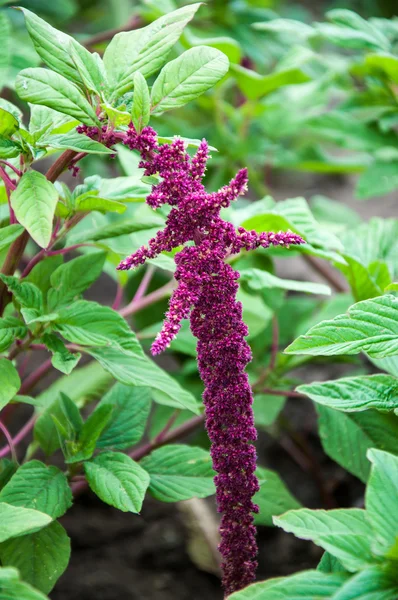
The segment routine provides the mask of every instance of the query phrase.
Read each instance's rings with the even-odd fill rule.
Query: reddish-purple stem
[[[169,282],[160,288],[149,294],[137,300],[135,298],[125,307],[120,310],[119,313],[121,316],[126,317],[131,315],[165,297],[170,294],[173,288],[173,282]]]
[[[25,379],[21,386],[19,393],[22,395],[28,393],[47,373],[51,369],[52,365],[51,358],[45,361],[34,371]]]
[[[119,283],[118,282],[114,301],[111,308],[114,310],[118,310],[123,299],[123,286]]]
[[[13,447],[15,454],[15,449],[22,440],[30,433],[34,426],[37,416],[33,415],[15,436],[14,438],[7,439],[8,445],[0,449],[0,458],[7,456],[11,452]]]
[[[17,462],[17,456],[16,454],[14,442],[6,426],[0,421],[0,429],[2,432],[7,441],[7,446],[0,450],[0,458],[1,458],[11,452],[12,456],[14,462]],[[5,450],[6,454],[2,454]]]
[[[31,271],[44,257],[48,257],[58,255],[63,255],[76,249],[83,246],[92,246],[92,244],[86,243],[81,243],[57,250],[52,251],[48,249],[43,249],[31,259],[26,267],[22,273],[21,278],[26,277]],[[57,240],[54,240],[50,247],[54,245]]]

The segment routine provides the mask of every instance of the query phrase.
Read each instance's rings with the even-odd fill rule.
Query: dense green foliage
[[[288,397],[312,399],[318,413],[319,439],[326,454],[366,485],[365,508],[303,509],[278,474],[259,465],[258,525],[275,525],[326,550],[317,570],[257,583],[231,596],[237,600],[353,599],[392,600],[398,598],[398,416],[398,220],[375,218],[363,223],[356,212],[323,196],[291,198],[276,202],[266,193],[269,173],[302,172],[358,175],[355,194],[360,201],[398,190],[398,21],[381,17],[366,19],[347,9],[332,9],[321,22],[304,22],[306,15],[284,9],[282,18],[259,2],[217,2],[178,8],[173,1],[140,3],[129,31],[103,41],[77,34],[75,39],[55,29],[28,8],[60,23],[77,15],[78,2],[45,3],[31,0],[18,12],[0,5],[1,82],[7,92],[0,102],[0,310],[0,424],[7,443],[0,450],[0,597],[6,600],[44,600],[68,565],[71,542],[58,519],[68,510],[75,496],[88,486],[102,501],[125,512],[139,513],[146,493],[165,503],[214,494],[213,473],[207,442],[199,436],[191,446],[187,435],[203,425],[202,388],[197,374],[195,341],[187,325],[170,347],[171,369],[162,368],[145,353],[160,327],[173,283],[174,262],[171,253],[164,253],[146,268],[129,273],[115,270],[119,261],[150,239],[168,217],[164,208],[154,212],[143,202],[158,178],[143,177],[136,155],[120,144],[112,148],[75,131],[79,123],[123,132],[131,120],[139,131],[149,122],[161,133],[164,145],[180,134],[193,152],[204,135],[214,147],[206,184],[215,190],[241,167],[249,167],[251,201],[243,199],[224,212],[226,220],[259,232],[291,229],[307,242],[288,251],[272,248],[232,258],[241,275],[240,299],[254,357],[249,367],[257,429],[278,438],[285,424],[282,410]],[[282,279],[275,274],[275,259],[311,261],[326,277],[326,283]],[[296,369],[311,364],[331,365],[345,364],[344,378],[303,384]],[[7,426],[23,405],[33,406],[32,418],[11,438]],[[78,185],[69,177],[58,178],[69,167],[82,167]],[[125,19],[128,3],[114,2],[115,12]],[[58,376],[47,388],[42,384],[49,372]],[[34,353],[41,358],[35,369],[28,365]],[[80,19],[91,21],[89,2]],[[30,444],[23,455],[19,443],[27,439]],[[113,294],[101,295],[101,285]]]

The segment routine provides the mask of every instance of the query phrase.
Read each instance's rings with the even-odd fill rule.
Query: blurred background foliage
[[[214,154],[209,173],[209,187],[216,188],[243,166],[248,166],[252,190],[257,197],[267,194],[271,172],[305,172],[331,174],[360,174],[356,189],[357,197],[364,198],[386,194],[398,186],[396,170],[398,110],[396,87],[398,83],[398,20],[393,17],[395,0],[354,0],[325,2],[269,0],[214,0],[202,6],[192,24],[186,31],[175,53],[199,44],[214,46],[227,54],[231,63],[230,73],[216,88],[187,107],[154,119],[154,124],[162,135],[169,136],[177,133],[190,138],[207,137],[220,153]],[[72,34],[88,46],[101,52],[115,31],[141,26],[188,2],[173,0],[56,0],[20,0],[19,5],[30,9],[56,26]],[[0,64],[0,81],[11,90],[18,70],[38,64],[38,58],[26,33],[22,13],[7,7],[3,0],[0,16],[0,38],[3,54]],[[97,158],[85,160],[85,175],[96,173],[111,176],[112,170]],[[6,91],[5,98],[13,93]]]

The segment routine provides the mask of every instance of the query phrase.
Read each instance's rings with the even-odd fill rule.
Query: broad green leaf
[[[253,409],[255,417],[255,423],[257,428],[268,427],[273,424],[282,410],[286,402],[286,398],[278,395],[258,394],[254,394]]]
[[[94,108],[88,102],[83,94],[76,86],[61,75],[54,72],[41,68],[28,68],[20,72],[16,81],[16,91],[21,99],[32,103],[46,106],[75,118],[89,126],[98,125],[98,120],[96,116]]]
[[[350,377],[334,380],[301,385],[297,389],[297,391],[306,395],[314,401],[320,404],[339,410],[348,412],[361,411],[371,408],[377,409],[383,411],[389,411],[398,408],[398,379],[389,375],[381,374],[374,375]]]
[[[385,285],[381,286],[372,275],[371,269],[366,266],[347,254],[343,254],[346,264],[336,263],[336,266],[343,272],[351,288],[354,299],[357,301],[365,300],[374,297],[379,296],[383,293]],[[386,263],[379,263],[383,270],[381,273],[385,275],[387,284],[390,281],[390,277]]]
[[[117,222],[87,231],[86,229],[78,238],[75,234],[72,241],[79,243],[79,241],[98,241],[105,240],[116,237],[124,236],[138,231],[151,229],[151,228],[164,226],[164,220],[155,213],[151,219]]]
[[[14,158],[21,154],[22,148],[19,144],[7,139],[0,135],[0,158],[5,159]]]
[[[6,458],[2,458],[4,459],[0,459],[0,490],[6,485],[13,475],[19,466],[13,461]]]
[[[53,454],[66,441],[76,441],[83,426],[83,421],[78,408],[73,400],[60,391],[59,397],[52,395],[53,402],[48,406],[38,418],[35,424],[34,431],[34,438],[40,445],[47,456]],[[61,445],[61,440],[55,423],[60,424],[65,434]]]
[[[273,516],[282,514],[286,511],[293,509],[300,508],[300,503],[294,498],[278,475],[273,471],[259,467],[256,472],[260,485],[260,489],[253,498],[253,502],[259,506],[259,513],[255,515],[255,523],[261,525],[272,526],[273,522]]]
[[[223,53],[215,49],[204,46],[198,46],[186,51],[176,59],[168,63],[163,69],[154,83],[151,93],[151,112],[156,115],[175,108],[179,108],[202,94],[215,85],[227,73],[229,66],[229,61]]]
[[[146,78],[156,72],[166,63],[168,55],[171,49],[178,40],[184,28],[193,17],[200,5],[196,3],[181,8],[161,17],[149,25],[136,31],[119,33],[113,37],[104,54],[104,62],[111,90],[114,97],[120,96],[131,90],[134,84],[134,75],[138,70]]]
[[[366,510],[369,521],[374,530],[374,549],[378,554],[390,556],[397,558],[398,554],[397,550],[398,546],[398,525],[395,517],[398,509],[398,457],[392,454],[374,449],[368,450],[368,457],[372,464],[371,474],[369,480],[366,492]]]
[[[83,46],[76,41],[72,39],[69,45],[69,49],[73,63],[78,71],[81,79],[86,89],[102,97],[107,92],[107,85],[105,69],[101,57],[96,53],[91,53]]]
[[[188,29],[183,32],[185,38],[191,46],[195,46],[202,45],[215,48],[219,50],[225,54],[231,63],[240,63],[242,56],[242,49],[238,41],[234,38],[225,36],[209,37],[197,36],[193,34],[191,29]]]
[[[398,276],[398,219],[388,219],[372,218],[369,222],[361,224],[357,227],[345,231],[340,237],[344,247],[344,254],[349,256],[362,265],[367,268],[379,261],[386,263],[390,274],[393,279]]]
[[[37,531],[49,524],[52,520],[50,516],[39,511],[15,506],[2,502],[0,505],[0,542],[4,542],[7,539],[20,536]]]
[[[110,420],[101,434],[97,442],[97,448],[125,449],[134,445],[140,440],[145,430],[151,406],[151,399],[148,388],[129,386],[118,383],[117,382],[104,397],[98,405],[97,409],[102,406],[110,406],[114,408]]]
[[[240,591],[234,593],[229,596],[229,600],[316,600],[331,599],[346,579],[345,575],[337,573],[328,574],[313,570],[301,572],[287,577],[272,578],[262,582],[252,584]]]
[[[57,522],[53,522],[47,527],[38,532],[4,542],[0,547],[0,558],[3,565],[16,567],[19,571],[24,580],[45,593],[49,593],[68,565],[71,551],[70,540],[64,528]]]
[[[365,56],[365,64],[369,66],[378,70],[384,71],[387,75],[394,83],[398,84],[398,58],[392,54],[386,53],[381,53],[379,54],[369,54]]]
[[[51,138],[50,133],[67,133],[74,129],[79,122],[77,120],[57,111],[45,106],[30,104],[30,112],[29,131],[30,133],[36,141],[37,145],[41,145],[42,138]]]
[[[50,242],[52,230],[52,223],[58,198],[58,194],[54,185],[47,180],[44,175],[36,171],[28,171],[22,177],[17,188],[11,195],[11,205],[20,224],[25,227],[35,242],[41,247],[46,248]]]
[[[361,571],[348,580],[336,593],[333,597],[333,600],[396,600],[398,593],[398,584],[393,569],[374,566]]]
[[[80,134],[74,130],[61,134],[57,134],[47,135],[40,139],[37,145],[43,147],[48,147],[61,150],[68,149],[89,154],[109,155],[113,153],[114,151],[100,143],[87,137],[86,135]]]
[[[18,224],[13,224],[0,229],[0,251],[7,247],[20,236],[23,232],[23,227]]]
[[[12,316],[4,318],[0,318],[0,352],[2,352],[8,348],[12,344],[15,339],[20,339],[24,338],[28,331],[25,324],[20,320]]]
[[[149,491],[155,498],[164,502],[174,502],[188,499],[194,497],[203,498],[212,494],[215,490],[213,480],[214,474],[209,453],[200,448],[176,444],[175,445],[165,446],[154,451],[148,456],[143,458],[140,463],[150,476]]]
[[[325,573],[343,573],[345,570],[340,561],[329,553],[325,551],[319,563],[318,564],[317,569]]]
[[[71,81],[81,85],[81,78],[74,62],[70,47],[73,40],[70,36],[54,28],[45,21],[29,10],[25,8],[18,8],[24,13],[27,29],[36,50],[43,62],[54,71],[62,75]]]
[[[46,346],[52,353],[52,366],[68,376],[77,365],[81,357],[81,353],[73,353],[68,350],[63,342],[55,334],[45,334],[42,339]]]
[[[69,376],[62,376],[53,383],[48,386],[46,390],[39,394],[36,398],[37,404],[40,408],[40,413],[51,405],[60,393],[67,394],[70,398],[79,407],[83,407],[88,401],[97,400],[106,392],[112,383],[113,379],[98,363],[92,362],[91,363],[76,369]]]
[[[365,123],[359,120],[355,119],[352,115],[342,111],[334,110],[321,115],[309,118],[305,123],[309,131],[310,135],[315,135],[320,138],[344,148],[361,152],[373,152],[384,145],[389,145],[390,138],[389,135],[383,134],[376,129],[371,128]]]
[[[365,511],[360,509],[312,510],[308,509],[292,510],[279,517],[273,517],[274,524],[302,539],[309,539],[329,552],[338,559],[345,568],[350,571],[356,571],[373,563],[374,559],[370,549],[373,533],[371,528],[366,519]]]
[[[134,93],[131,111],[131,119],[137,131],[140,132],[149,123],[150,117],[150,95],[147,83],[140,71],[137,71],[134,75],[133,81],[134,83]]]
[[[148,387],[156,391],[156,402],[180,409],[186,409],[196,414],[199,414],[200,406],[192,394],[183,388],[173,377],[140,351],[130,351],[126,349],[108,347],[104,345],[104,347],[93,348],[89,348],[85,351],[95,358],[102,366],[107,371],[116,379],[120,382],[126,385]]]
[[[7,287],[9,291],[13,294],[14,299],[24,308],[28,308],[33,309],[40,314],[43,309],[43,296],[41,290],[33,284],[29,282],[22,282],[16,277],[0,274],[0,278]]]
[[[109,421],[114,408],[110,405],[102,405],[95,410],[88,418],[82,427],[77,440],[75,444],[73,444],[73,452],[68,447],[68,457],[66,461],[68,464],[79,462],[90,459],[92,456],[96,447],[97,441]]]
[[[51,286],[47,298],[49,309],[52,310],[56,307],[70,304],[74,299],[89,287],[101,274],[105,260],[105,254],[101,252],[97,252],[78,257],[59,266],[50,276]]]
[[[128,456],[117,452],[101,453],[91,461],[84,463],[84,467],[89,486],[100,499],[124,512],[140,513],[144,497],[149,484],[149,475],[145,470]]]
[[[327,454],[340,465],[364,481],[368,480],[370,465],[366,457],[367,450],[374,447],[393,452],[398,452],[398,419],[393,415],[379,413],[373,410],[351,413],[344,413],[319,404],[316,408],[319,418],[319,432],[322,444]]]
[[[144,356],[142,350],[134,334],[126,322],[117,312],[106,306],[103,306],[95,302],[80,300],[68,307],[61,308],[59,312],[59,317],[53,325],[68,341],[86,346],[101,346],[113,348],[134,355]]]
[[[98,211],[104,213],[109,212],[124,213],[126,210],[126,206],[120,202],[113,200],[99,197],[96,195],[91,193],[87,193],[78,197],[75,201],[75,210],[79,212]]]
[[[50,279],[52,274],[63,262],[63,255],[56,255],[45,258],[35,265],[28,275],[28,276],[23,279],[33,284],[41,290],[46,304],[46,299],[48,291],[51,286]]]
[[[391,193],[398,188],[398,184],[397,165],[396,161],[386,162],[376,160],[360,177],[357,183],[356,192],[357,197],[361,199],[370,198],[376,196],[380,196]]]
[[[292,68],[275,72],[268,75],[261,75],[254,71],[246,68],[240,65],[235,64],[230,67],[239,87],[245,96],[250,100],[256,100],[284,86],[288,85],[304,83],[311,79],[301,68]]]
[[[11,568],[0,567],[0,582],[1,600],[49,600],[47,596],[44,595],[40,592],[34,589],[29,585],[20,581],[19,580],[19,573],[17,569]]]
[[[48,466],[37,460],[32,460],[19,467],[11,479],[3,489],[0,494],[0,502],[4,502],[16,506],[37,510],[48,515],[54,519],[63,515],[72,504],[72,495],[65,474],[55,466]]]
[[[328,19],[332,20],[332,23],[316,23],[315,28],[327,41],[346,48],[369,50],[389,49],[389,45],[388,38],[382,34],[380,30],[374,25],[360,17],[359,15],[349,10],[341,9],[335,9],[327,13]]]
[[[310,282],[306,282],[284,279],[278,277],[269,272],[254,268],[252,269],[244,269],[240,271],[241,276],[240,280],[248,282],[249,287],[255,290],[265,290],[271,288],[276,288],[294,291],[317,294],[331,295],[331,289],[327,286],[322,284]]]
[[[6,138],[10,137],[14,133],[16,132],[19,127],[19,123],[15,116],[3,108],[0,107],[0,135]]]
[[[398,298],[392,295],[387,295],[364,301],[352,305],[347,314],[339,315],[331,320],[322,322],[310,329],[308,333],[298,338],[285,350],[285,354],[297,354],[322,355],[326,356],[342,354],[355,354],[362,351],[375,358],[382,358],[398,354]]]
[[[17,393],[21,385],[20,378],[18,372],[10,360],[4,358],[0,358],[0,412]],[[2,333],[1,328],[0,333]]]

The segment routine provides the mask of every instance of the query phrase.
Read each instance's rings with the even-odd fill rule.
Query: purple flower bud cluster
[[[148,126],[139,134],[131,125],[124,141],[132,149],[138,149],[142,157],[141,165],[147,175],[160,174],[161,182],[154,186],[146,201],[154,208],[167,204],[172,206],[163,230],[119,265],[120,270],[131,269],[158,255],[161,251],[168,251],[185,244],[183,249],[175,255],[177,288],[173,293],[162,329],[152,346],[152,354],[158,354],[168,347],[179,331],[182,319],[189,318],[192,332],[197,339],[199,372],[206,388],[203,395],[208,435],[212,443],[211,454],[216,475],[217,503],[219,512],[223,514],[220,527],[223,582],[226,596],[254,581],[257,550],[252,514],[259,511],[252,498],[259,488],[256,476],[256,452],[252,442],[256,439],[252,406],[252,393],[245,369],[251,358],[250,348],[245,340],[248,330],[242,319],[242,304],[236,300],[239,275],[225,260],[229,255],[259,247],[284,246],[303,243],[302,237],[292,233],[259,233],[235,227],[220,217],[221,208],[226,207],[247,189],[247,172],[243,168],[227,185],[216,192],[208,193],[202,183],[208,158],[208,146],[204,139],[192,159],[188,153],[182,140],[177,138],[169,145],[158,146],[156,132]]]

